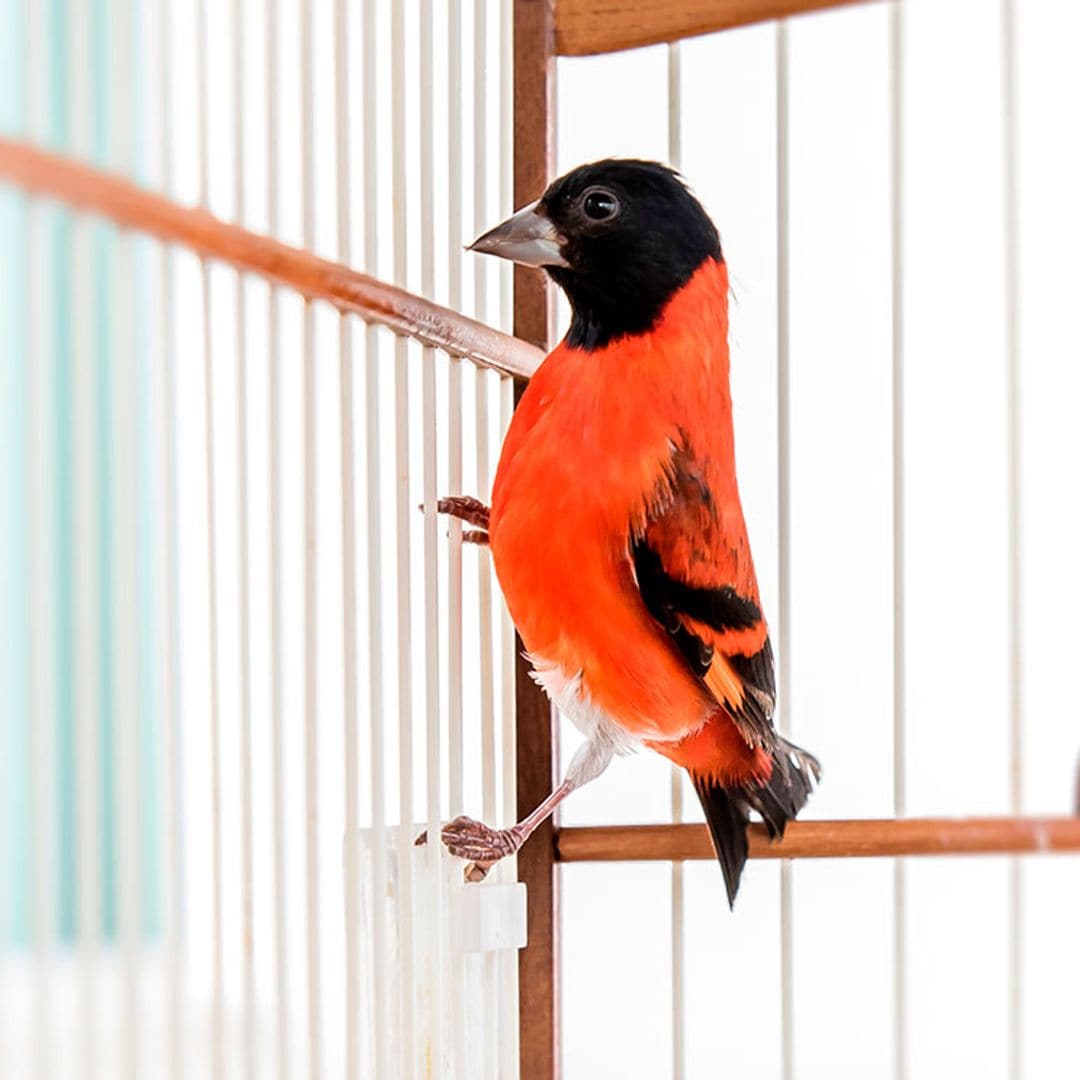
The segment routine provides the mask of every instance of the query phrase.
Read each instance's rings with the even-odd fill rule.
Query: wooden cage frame
[[[0,177],[30,192],[52,198],[270,280],[431,346],[513,377],[520,392],[554,338],[553,293],[541,272],[514,267],[514,338],[358,272],[151,193],[123,179],[16,140],[0,139]],[[557,56],[589,55],[662,42],[855,2],[859,0],[622,0],[617,9],[602,0],[513,0],[514,205],[532,201],[554,175]],[[528,888],[528,945],[520,954],[520,1056],[522,1080],[554,1080],[559,1074],[559,917],[557,867],[560,862],[706,859],[714,857],[705,826],[686,824],[639,826],[558,828],[549,818],[518,856],[519,877]],[[793,822],[782,842],[770,844],[759,826],[751,826],[750,857],[772,859],[953,854],[1014,854],[1055,851],[1080,852],[1080,816],[1056,818],[897,819]],[[517,799],[520,817],[549,794],[558,774],[553,710],[519,652],[516,673]]]

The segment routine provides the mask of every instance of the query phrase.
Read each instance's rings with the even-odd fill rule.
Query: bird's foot
[[[462,816],[447,824],[442,831],[442,839],[450,853],[458,857],[493,863],[518,851],[525,840],[524,830],[516,825],[506,829],[495,829],[481,822]]]
[[[486,533],[489,529],[490,509],[476,498],[465,496],[453,496],[440,499],[437,505],[438,512],[450,515]]]
[[[475,498],[464,496],[454,496],[440,499],[437,504],[437,512],[451,516],[477,528],[464,530],[461,534],[461,542],[482,546],[489,546],[489,535],[488,531],[490,514],[489,508]],[[422,503],[420,509],[424,509]]]
[[[456,857],[472,860],[464,873],[467,881],[474,882],[481,881],[496,862],[518,851],[528,836],[520,824],[504,829],[496,829],[462,815],[442,828],[442,841],[450,853]],[[416,841],[417,846],[427,842],[426,830]]]

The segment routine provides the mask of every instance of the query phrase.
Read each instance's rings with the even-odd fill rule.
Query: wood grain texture
[[[554,0],[514,0],[514,206],[519,208],[537,199],[551,181],[555,158],[556,79],[555,71]],[[547,351],[555,341],[554,292],[546,275],[542,270],[514,265],[515,336]]]
[[[556,1080],[560,1073],[559,994],[559,904],[553,821],[549,820],[535,832],[518,855],[519,879],[526,884],[528,895],[528,944],[519,954],[520,1080]],[[555,159],[555,73],[553,0],[513,0],[514,97],[514,204],[518,208],[538,198],[550,181]],[[558,768],[553,711],[546,696],[530,676],[531,667],[521,654],[524,647],[518,637],[516,671],[517,803],[519,820],[530,812],[552,791]],[[546,275],[538,270],[514,266],[514,334],[546,351],[555,339],[554,298]],[[517,382],[516,393],[519,397],[525,384]]]
[[[574,56],[598,54],[672,41],[765,21],[847,5],[866,0],[557,0],[555,11],[556,50],[559,55]]]
[[[877,819],[792,822],[780,842],[771,843],[762,825],[750,825],[750,859],[920,856],[974,854],[1031,854],[1055,852],[1080,853],[1080,818],[998,818]],[[680,860],[715,859],[706,826],[699,824],[581,827],[558,829],[555,840],[557,858],[562,862]]]
[[[519,952],[520,1080],[555,1080],[559,1074],[559,903],[553,820],[549,818],[533,833],[518,855],[518,876],[527,888],[527,947]],[[518,652],[515,670],[517,736],[517,819],[525,817],[554,787],[558,767],[554,741],[553,715],[549,699],[530,676],[531,664],[524,658],[520,638],[515,639]]]
[[[325,301],[368,322],[382,324],[398,334],[515,377],[529,377],[544,355],[535,347],[441,306],[352,269],[218,219],[204,210],[181,205],[122,179],[28,145],[0,138],[0,181],[5,180],[25,190],[100,215],[122,227],[138,231],[268,279],[313,299]]]

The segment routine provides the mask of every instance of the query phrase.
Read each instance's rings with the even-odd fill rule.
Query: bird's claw
[[[475,527],[461,531],[461,539],[463,543],[481,546],[489,546],[489,531],[490,509],[478,500],[467,496],[452,496],[439,499],[436,505],[436,511],[441,514],[445,514]],[[424,504],[420,504],[419,509],[424,510]]]
[[[443,827],[442,841],[453,856],[490,864],[517,852],[525,838],[516,826],[508,829],[496,829],[462,815]]]
[[[489,528],[490,514],[490,509],[477,499],[467,496],[450,496],[438,500],[437,511],[459,519],[466,523],[486,532]]]
[[[522,830],[517,825],[507,829],[496,829],[465,816],[460,816],[443,827],[441,837],[443,843],[451,855],[470,861],[464,872],[465,880],[473,884],[484,880],[493,865],[500,860],[517,852],[526,838]],[[414,842],[416,847],[427,844],[428,834],[425,829]]]
[[[487,876],[493,864],[480,862],[471,862],[466,867],[464,873],[464,880],[470,883],[478,883],[483,881]]]

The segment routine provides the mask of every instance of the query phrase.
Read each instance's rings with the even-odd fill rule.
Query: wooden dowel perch
[[[458,313],[342,265],[220,220],[204,210],[184,206],[117,177],[18,141],[0,138],[0,178],[26,190],[102,216],[124,228],[134,229],[284,285],[309,298],[326,301],[341,310],[438,349],[517,378],[529,378],[543,357],[541,350]]]
[[[1000,818],[976,818],[876,819],[791,822],[782,841],[771,844],[762,825],[750,826],[749,858],[895,857],[909,855],[1014,854],[1080,851],[1080,818]],[[556,831],[556,858],[562,862],[601,861],[693,860],[715,858],[706,827],[702,824],[568,827]]]

